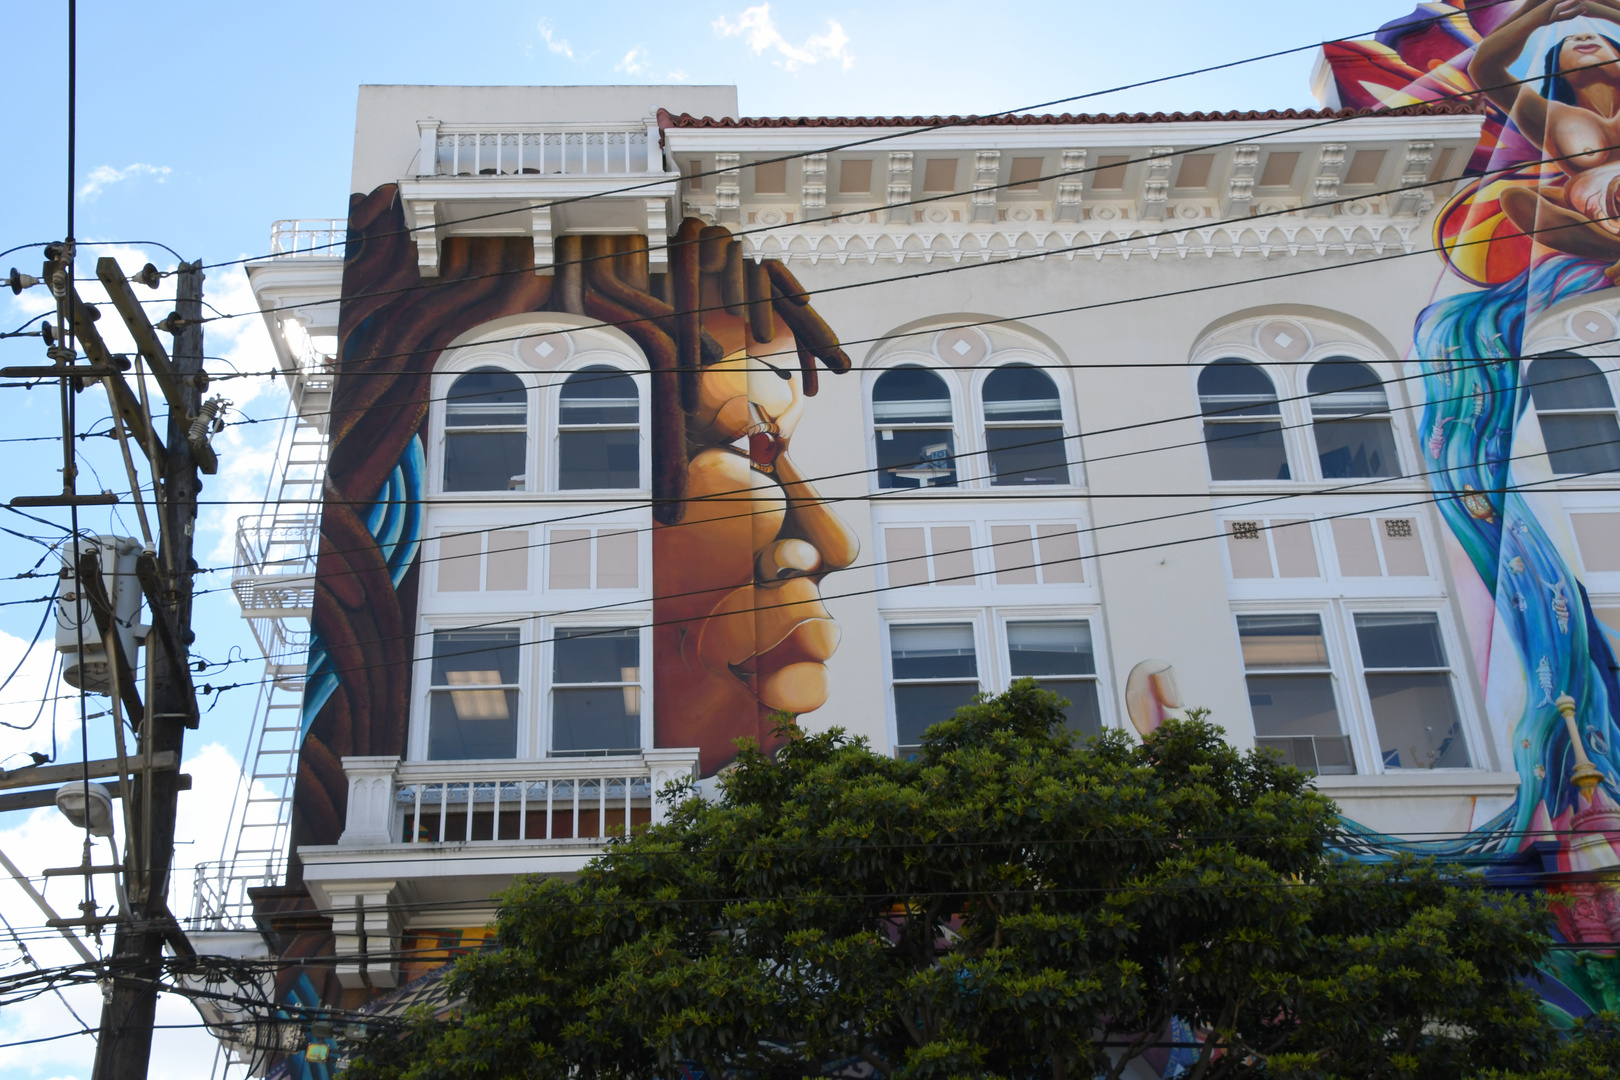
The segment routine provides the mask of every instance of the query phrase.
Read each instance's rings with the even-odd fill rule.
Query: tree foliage
[[[666,822],[612,847],[574,880],[523,879],[501,897],[496,948],[462,959],[450,977],[460,1014],[366,1046],[350,1071],[357,1080],[499,1077],[677,1078],[683,1065],[714,1077],[799,1078],[868,1067],[890,1078],[1118,1078],[1179,1052],[1193,1077],[1442,1078],[1535,1073],[1559,1066],[1562,1046],[1523,982],[1550,945],[1545,907],[1419,862],[1363,866],[1335,854],[1336,807],[1272,754],[1236,751],[1202,717],[1168,723],[1141,743],[1117,732],[1084,742],[1066,733],[1057,699],[1026,681],[931,728],[915,760],[893,760],[838,732],[794,736],[772,757],[746,745],[711,802],[684,792]]]

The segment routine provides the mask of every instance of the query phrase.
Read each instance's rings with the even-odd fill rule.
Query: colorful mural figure
[[[567,312],[615,327],[632,340],[647,360],[651,402],[655,746],[701,748],[701,770],[709,776],[733,758],[739,736],[771,744],[774,714],[814,711],[827,697],[826,663],[838,645],[838,627],[820,601],[819,580],[856,559],[858,542],[817,493],[790,453],[791,440],[818,388],[818,365],[840,374],[851,364],[800,284],[781,262],[750,262],[727,229],[686,219],[670,246],[668,274],[650,274],[646,238],[632,235],[562,236],[553,273],[534,273],[532,245],[522,238],[448,238],[443,244],[439,279],[423,281],[394,187],[353,199],[344,276],[340,371],[332,412],[332,449],[323,521],[292,844],[333,844],[343,829],[346,788],[342,757],[406,754],[411,668],[420,640],[415,627],[430,380],[443,350],[462,334],[497,318],[544,311]]]
[[[1526,0],[1522,3],[1431,3],[1386,26],[1374,39],[1326,46],[1326,95],[1335,106],[1374,108],[1462,98],[1480,100],[1487,120],[1463,181],[1436,215],[1435,241],[1446,268],[1434,301],[1418,316],[1408,373],[1421,378],[1424,461],[1444,519],[1468,632],[1486,680],[1486,704],[1492,731],[1505,734],[1521,784],[1514,802],[1459,842],[1414,845],[1368,834],[1369,848],[1490,855],[1503,868],[1534,855],[1552,883],[1577,901],[1559,918],[1571,942],[1620,941],[1620,901],[1612,873],[1620,870],[1620,698],[1612,643],[1596,617],[1576,565],[1554,496],[1534,490],[1553,475],[1530,405],[1525,333],[1541,313],[1578,296],[1612,288],[1620,272],[1620,5],[1589,0]],[[1545,988],[1550,1008],[1578,1015],[1607,1005],[1616,961],[1609,952],[1560,959]],[[1595,471],[1613,469],[1614,447],[1575,447]]]

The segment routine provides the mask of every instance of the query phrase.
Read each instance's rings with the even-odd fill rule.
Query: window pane
[[[1337,420],[1329,421],[1318,418],[1313,424],[1323,478],[1392,477],[1398,475],[1394,438],[1389,421],[1384,419]]]
[[[446,396],[446,426],[451,427],[480,426],[522,426],[526,421],[526,390],[520,378],[514,374],[495,368],[481,368],[460,377],[452,385]]]
[[[640,487],[639,460],[639,432],[635,430],[571,430],[559,432],[559,488],[566,490]]]
[[[1061,407],[1056,386],[1046,373],[1029,365],[1010,365],[998,369],[988,376],[983,384],[982,397],[987,422],[1030,420],[1062,420]]]
[[[1409,614],[1357,614],[1355,618],[1363,664],[1367,668],[1427,668],[1447,666],[1446,656],[1440,634],[1437,617],[1433,614],[1413,613]]]
[[[1200,375],[1198,386],[1203,415],[1231,417],[1279,414],[1275,390],[1267,374],[1253,363],[1235,359],[1221,359],[1207,366]]]
[[[1238,627],[1245,666],[1248,670],[1287,668],[1328,668],[1328,659],[1319,617],[1313,614],[1284,615],[1238,616]]]
[[[559,755],[622,752],[634,752],[640,748],[640,689],[632,687],[594,689],[558,689],[553,691],[552,752]]]
[[[894,687],[898,742],[904,746],[920,743],[923,732],[931,725],[951,718],[959,707],[970,703],[979,690],[977,682],[972,683],[899,685]]]
[[[1381,755],[1385,768],[1467,768],[1471,763],[1467,747],[1463,738],[1449,677],[1442,673],[1369,674],[1366,679],[1376,725]]]
[[[895,680],[964,677],[976,677],[977,673],[973,630],[970,624],[940,624],[917,626],[893,626],[890,630],[892,673]]]
[[[1093,675],[1095,670],[1092,641],[1088,623],[1081,621],[1067,622],[1009,622],[1007,626],[1010,660],[1010,672],[1013,677],[1059,675]]]
[[[1314,773],[1347,775],[1356,773],[1349,738],[1344,736],[1294,736],[1290,737],[1256,737],[1257,749],[1274,750],[1281,754],[1286,764]]]
[[[557,631],[553,643],[553,682],[565,684],[602,682],[606,683],[639,682],[639,631],[635,628],[616,628],[609,630],[574,629]]]
[[[1065,449],[1068,445],[1060,425],[1009,428],[988,428],[985,433],[992,484],[996,486],[1011,486],[1037,484],[1066,484],[1070,481]]]
[[[465,491],[495,491],[518,490],[524,486],[526,473],[526,435],[522,432],[447,432],[445,440],[444,490],[448,492]]]
[[[569,376],[559,394],[559,421],[564,425],[637,423],[639,397],[634,377],[617,369],[600,365],[585,368]]]
[[[434,760],[456,760],[516,757],[517,690],[444,691],[436,690],[430,693],[429,741],[428,758]]]
[[[1067,679],[1041,678],[1040,683],[1042,688],[1071,702],[1064,710],[1067,728],[1092,737],[1101,733],[1101,715],[1096,681],[1089,679]]]
[[[1544,357],[1531,362],[1526,378],[1537,411],[1556,411],[1574,409],[1601,409],[1614,407],[1614,400],[1601,370],[1591,361],[1583,357],[1569,355]]]
[[[1331,676],[1327,674],[1295,675],[1249,675],[1246,680],[1257,736],[1273,737],[1318,735],[1336,736],[1341,733],[1334,696]]]
[[[439,631],[435,633],[431,678],[432,686],[516,684],[518,680],[519,652],[519,631],[515,629]],[[477,673],[477,678],[467,678],[472,673]]]
[[[880,426],[886,423],[952,422],[949,390],[941,377],[923,367],[897,367],[886,372],[876,381],[873,391],[874,420]]]
[[[1210,422],[1205,424],[1205,438],[1213,480],[1287,480],[1290,475],[1281,427],[1279,423],[1248,423]]]
[[[1313,416],[1357,414],[1388,411],[1387,396],[1382,382],[1373,370],[1365,364],[1345,359],[1334,359],[1315,364],[1308,377],[1307,385]]]
[[[879,484],[880,488],[904,488],[956,486],[953,433],[948,429],[902,428],[879,428],[876,438]]]
[[[1589,413],[1585,414],[1543,415],[1539,417],[1542,434],[1549,453],[1550,466],[1555,473],[1569,474],[1620,470],[1620,427],[1613,413]]]

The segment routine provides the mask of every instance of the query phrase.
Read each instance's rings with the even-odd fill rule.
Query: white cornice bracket
[[[536,274],[540,274],[550,269],[554,263],[554,243],[551,208],[550,203],[531,206],[531,227],[533,236],[534,268]]]
[[[1415,216],[1433,207],[1434,199],[1431,190],[1426,185],[1434,148],[1433,141],[1412,141],[1407,144],[1405,160],[1399,183],[1404,191],[1393,198],[1392,216],[1399,217]]]
[[[808,222],[822,215],[826,205],[827,154],[823,153],[805,154],[802,161],[803,178],[801,192],[801,208],[804,219]]]
[[[997,150],[975,151],[975,167],[972,198],[972,222],[996,222],[997,183],[999,179],[1001,151]]]
[[[1339,187],[1346,162],[1346,145],[1329,143],[1321,146],[1317,170],[1309,200],[1312,204],[1306,212],[1309,218],[1328,218],[1334,215],[1338,208],[1334,201],[1338,196]]]
[[[1056,220],[1066,222],[1077,222],[1082,219],[1083,175],[1087,154],[1086,149],[1068,149],[1062,151],[1060,169],[1065,176],[1058,181],[1056,193]]]
[[[718,173],[716,180],[716,221],[722,224],[735,224],[740,222],[740,155],[736,153],[717,153],[714,158],[715,168]]]
[[[1145,221],[1163,221],[1166,213],[1172,167],[1174,163],[1174,149],[1170,147],[1153,147],[1150,151],[1138,206],[1139,219]]]
[[[414,238],[417,245],[419,274],[423,277],[437,277],[439,270],[439,238],[437,232],[437,204],[432,199],[407,201],[407,208],[414,231]]]
[[[1259,147],[1254,144],[1234,147],[1231,167],[1221,208],[1221,216],[1228,220],[1247,216],[1253,199],[1253,190],[1259,157]]]
[[[911,209],[909,205],[913,182],[913,153],[908,151],[893,151],[888,154],[888,168],[887,203],[890,207],[887,220],[892,224],[904,224],[911,220]]]

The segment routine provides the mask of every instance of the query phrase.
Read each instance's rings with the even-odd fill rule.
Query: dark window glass
[[[1071,701],[1065,712],[1069,729],[1091,736],[1101,732],[1101,709],[1095,677],[1096,669],[1089,624],[1083,621],[1045,622],[1030,621],[1007,623],[1010,674],[1015,678],[1033,677],[1038,679],[1042,687]]]
[[[519,632],[515,629],[436,631],[431,672],[428,758],[434,760],[455,760],[515,757],[518,707]]]
[[[1472,764],[1462,731],[1437,618],[1427,613],[1399,614],[1357,614],[1356,625],[1381,756],[1386,768],[1466,768]]]
[[[497,368],[479,368],[458,378],[451,386],[446,399],[443,490],[450,492],[519,490],[525,486],[527,469],[527,391],[517,375]]]
[[[1049,376],[1031,365],[1017,364],[1001,367],[986,377],[982,393],[986,426],[985,436],[991,483],[995,486],[1026,486],[1032,484],[1068,484],[1067,445],[1061,423],[1039,423],[1043,421],[1061,421],[1061,407],[1056,387]]]
[[[1256,365],[1237,359],[1221,359],[1207,366],[1199,377],[1200,406],[1204,417],[1205,442],[1213,480],[1288,480],[1290,476],[1276,395],[1269,377]]]
[[[1527,379],[1553,472],[1563,474],[1620,471],[1620,425],[1616,418],[1613,397],[1601,370],[1589,359],[1571,355],[1541,357],[1530,364]]]
[[[558,756],[581,756],[638,752],[640,745],[641,690],[639,654],[640,632],[633,628],[559,630],[553,642],[552,753]]]
[[[931,725],[950,718],[959,707],[970,702],[979,689],[973,631],[971,624],[938,624],[918,626],[896,626],[890,628],[891,659],[894,688],[898,740],[902,747],[919,744],[923,732]]]
[[[1326,647],[1319,617],[1313,614],[1239,616],[1238,623],[1257,746],[1279,751],[1288,763],[1315,773],[1353,773],[1355,769],[1349,739],[1342,734]]]
[[[948,388],[938,375],[921,367],[897,367],[886,372],[874,383],[873,403],[879,486],[883,488],[904,488],[954,486],[956,482],[951,404]]]
[[[1326,478],[1392,477],[1398,475],[1398,462],[1383,383],[1368,365],[1340,358],[1324,361],[1313,366],[1307,381],[1313,417],[1313,426],[1322,474]]]
[[[640,488],[640,470],[639,392],[633,376],[614,368],[599,365],[581,369],[568,377],[559,394],[558,485],[562,490]]]

